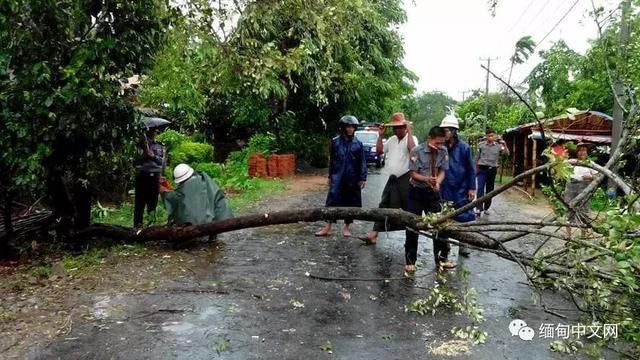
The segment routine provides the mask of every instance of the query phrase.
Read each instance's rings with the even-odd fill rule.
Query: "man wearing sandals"
[[[440,197],[439,193],[441,185],[445,177],[445,172],[449,167],[448,151],[444,145],[445,139],[445,132],[443,128],[436,126],[430,129],[428,141],[418,146],[411,151],[409,165],[411,186],[408,198],[408,210],[417,215],[422,215],[423,210],[426,213],[435,213],[441,211]],[[406,230],[405,255],[406,261],[405,272],[409,274],[415,273],[419,234],[411,230]],[[456,264],[448,260],[450,248],[448,243],[434,236],[433,243],[434,260],[437,266],[446,269],[454,268]]]
[[[386,154],[386,165],[383,172],[390,175],[384,188],[379,206],[379,208],[400,208],[408,211],[408,194],[410,186],[409,181],[409,155],[411,150],[418,144],[418,140],[412,133],[411,123],[406,120],[403,113],[394,113],[391,118],[391,122],[380,128],[380,132],[376,146],[376,150],[379,155]],[[372,230],[362,239],[369,245],[375,244],[380,231],[402,230],[406,227],[382,222],[376,222]],[[394,135],[389,138],[386,143],[382,142],[385,127],[392,127]]]
[[[367,167],[363,144],[354,136],[358,121],[354,116],[348,115],[342,117],[339,122],[341,130],[341,135],[332,139],[330,153],[329,176],[328,175],[329,190],[326,201],[326,207],[362,207],[361,191],[365,186],[367,178]],[[321,229],[314,234],[317,236],[328,236],[331,232],[332,225],[330,221]],[[349,238],[352,234],[349,225],[354,221],[351,219],[344,219],[343,236]]]

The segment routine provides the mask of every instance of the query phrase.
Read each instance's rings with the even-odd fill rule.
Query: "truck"
[[[367,164],[375,164],[376,168],[380,168],[384,166],[385,158],[384,153],[378,156],[376,149],[376,144],[378,139],[379,133],[379,125],[375,124],[369,124],[365,123],[360,125],[357,129],[355,133],[356,138],[363,143]],[[383,139],[384,142],[387,139]]]

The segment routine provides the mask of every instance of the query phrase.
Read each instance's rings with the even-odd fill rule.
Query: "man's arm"
[[[412,123],[405,120],[405,123],[407,128],[407,132],[406,136],[408,136],[407,143],[408,152],[409,151],[411,151],[416,145],[413,134],[412,129]]]
[[[444,181],[445,177],[445,170],[442,168],[440,168],[436,177],[435,182],[434,190],[439,192],[441,183]]]
[[[379,155],[383,154],[385,149],[384,150],[383,138],[385,130],[384,126],[381,126],[378,130],[378,137],[376,143],[376,153]]]
[[[503,140],[501,139],[499,143],[500,143],[502,147],[501,146],[501,151],[507,156],[508,156],[510,155],[510,151],[509,151],[507,143]]]

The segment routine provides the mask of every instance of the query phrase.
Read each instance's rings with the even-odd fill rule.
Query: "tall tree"
[[[531,36],[524,36],[517,41],[515,45],[515,49],[513,54],[510,59],[511,64],[510,67],[509,76],[507,82],[509,85],[511,78],[513,69],[515,64],[522,64],[527,60],[534,50],[536,45]]]
[[[141,72],[161,39],[168,9],[166,0],[112,1],[77,1],[69,0],[47,1],[26,0],[20,2],[4,0],[0,2],[0,42],[5,45],[0,52],[0,100],[2,111],[0,115],[0,143],[4,144],[0,156],[1,181],[4,195],[10,197],[20,191],[29,193],[46,190],[49,202],[60,220],[60,230],[85,226],[89,221],[91,192],[97,182],[113,180],[110,175],[118,176],[123,164],[130,166],[130,158],[121,155],[137,137],[133,108],[122,99],[119,79],[133,73]]]

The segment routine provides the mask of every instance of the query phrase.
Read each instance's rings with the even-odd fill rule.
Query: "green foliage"
[[[52,269],[51,265],[39,265],[41,266],[37,266],[33,267],[30,271],[30,274],[34,277],[38,279],[49,278],[51,274]]]
[[[239,1],[242,11],[223,3],[217,4],[199,0],[191,0],[183,4],[179,25],[172,29],[144,85],[143,100],[149,104],[165,109],[174,117],[180,127],[191,128],[199,124],[206,124],[220,140],[231,134],[235,128],[243,127],[259,132],[274,133],[280,151],[291,152],[318,165],[326,164],[326,140],[335,133],[339,116],[348,112],[368,121],[381,121],[402,107],[402,99],[413,91],[411,83],[416,77],[402,65],[402,40],[395,28],[406,19],[400,0],[346,2],[337,0],[310,3],[288,0],[275,2]],[[226,29],[234,29],[229,37]]]
[[[0,139],[4,150],[0,152],[0,181],[7,191],[39,195],[46,189],[52,204],[63,218],[62,225],[73,217],[73,190],[81,186],[92,192],[104,179],[111,180],[107,174],[123,174],[122,165],[130,167],[131,149],[129,145],[135,141],[139,130],[133,109],[120,94],[121,86],[118,79],[142,70],[160,42],[166,24],[167,4],[164,0],[116,1],[101,2],[64,0],[52,2],[28,0],[19,2],[7,1],[0,3],[0,42],[3,46],[0,56]]]
[[[255,134],[249,139],[248,146],[248,154],[258,153],[263,153],[266,157],[272,153],[278,152],[278,144],[275,135],[271,133],[267,132],[268,133],[259,133]]]
[[[404,99],[403,109],[407,118],[413,121],[414,133],[420,140],[426,139],[430,128],[440,124],[443,118],[446,116],[448,107],[454,107],[455,101],[446,94],[438,91],[433,91],[420,94],[413,97],[408,97]]]
[[[188,141],[180,143],[170,154],[171,162],[173,166],[181,163],[192,164],[210,162],[213,158],[213,146],[207,144]]]
[[[198,163],[193,166],[194,170],[203,172],[213,179],[218,179],[222,178],[223,174],[223,168],[221,164],[217,163]]]
[[[97,222],[117,225],[122,226],[132,226],[134,205],[129,202],[125,202],[114,208],[107,208],[106,212],[103,216],[99,217],[96,210],[92,211],[92,221]],[[145,213],[144,224],[162,224],[166,223],[167,217],[166,211],[160,200],[155,212],[151,214]]]
[[[104,258],[106,258],[109,254],[108,250],[101,248],[92,248],[87,252],[83,254],[75,256],[68,255],[63,258],[63,262],[64,268],[68,271],[74,271],[83,269],[96,267],[104,262]]]
[[[172,153],[179,145],[187,140],[187,136],[175,130],[170,129],[166,130],[157,136],[157,140],[162,143],[166,146],[169,153]]]

